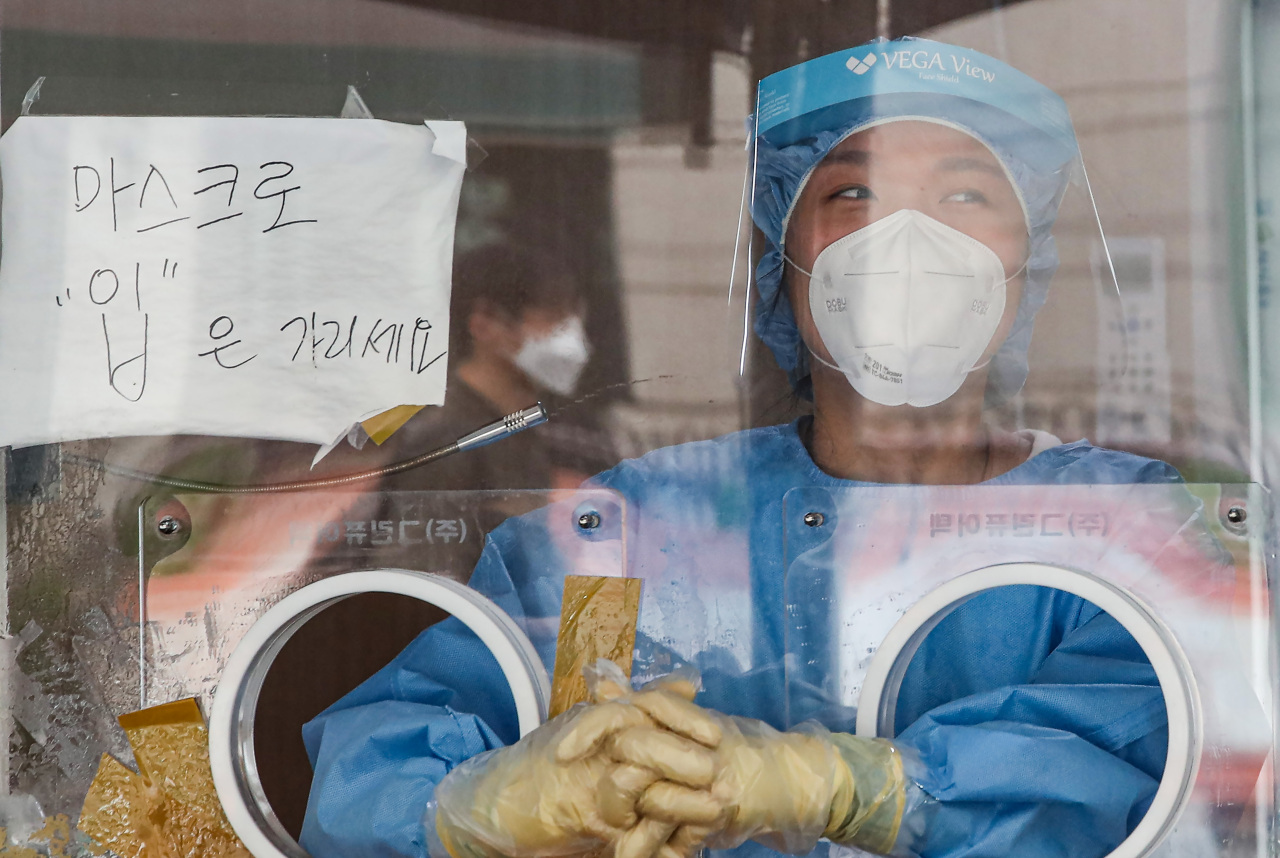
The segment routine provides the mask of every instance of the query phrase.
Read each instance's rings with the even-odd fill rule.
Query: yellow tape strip
[[[587,701],[587,690],[582,668],[601,658],[614,661],[626,676],[630,676],[637,625],[642,581],[637,578],[570,576],[565,579],[561,619],[558,633],[549,716],[554,717],[577,703]]]
[[[422,410],[424,406],[400,405],[365,420],[361,425],[374,443],[380,445],[399,429],[411,418]]]
[[[204,725],[204,720],[196,698],[189,698],[163,704],[119,716],[117,721],[127,734],[145,727],[185,723]]]

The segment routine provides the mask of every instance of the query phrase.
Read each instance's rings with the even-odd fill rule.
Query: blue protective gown
[[[897,712],[898,741],[919,751],[922,786],[938,801],[925,809],[926,835],[918,850],[929,858],[1021,855],[1096,858],[1118,845],[1146,811],[1163,769],[1167,735],[1163,700],[1153,670],[1132,637],[1105,613],[1069,593],[1037,587],[1006,587],[975,597],[955,611],[926,639],[903,681]],[[509,520],[491,533],[470,583],[522,623],[550,671],[564,574],[582,571],[583,554],[570,570],[564,553],[605,547],[624,535],[628,574],[645,578],[634,676],[654,676],[690,660],[703,674],[700,705],[786,727],[789,719],[784,668],[785,630],[783,497],[795,486],[847,488],[865,485],[828,476],[813,463],[800,439],[798,422],[667,448],[621,464],[590,481],[625,498],[625,525],[604,509],[600,529],[580,535],[584,545],[566,547],[547,516],[577,515],[556,506]],[[519,738],[513,701],[494,659],[464,626],[450,619],[427,630],[388,665],[304,727],[304,739],[315,773],[300,843],[316,858],[427,855],[422,815],[437,783],[456,763]],[[1083,441],[1048,449],[986,485],[1173,483],[1181,478],[1165,463],[1091,446]],[[735,852],[761,854],[769,851],[749,842]]]

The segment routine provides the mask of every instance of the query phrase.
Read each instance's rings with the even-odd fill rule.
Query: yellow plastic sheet
[[[79,830],[122,858],[186,858],[197,855],[207,858],[250,858],[250,854],[240,842],[225,817],[218,800],[209,763],[207,730],[195,699],[186,699],[124,715],[118,719],[127,735],[138,764],[137,774],[109,755],[103,756],[80,815]]]

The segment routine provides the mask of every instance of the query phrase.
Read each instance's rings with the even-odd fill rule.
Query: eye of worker
[[[790,219],[786,243],[789,256],[803,269],[810,270],[817,255],[834,241],[903,209],[916,210],[986,245],[998,255],[1010,280],[1017,281],[1027,256],[1027,227],[1023,206],[1003,166],[986,145],[962,131],[934,122],[906,120],[875,125],[851,136],[828,154],[814,171],[803,190]]]

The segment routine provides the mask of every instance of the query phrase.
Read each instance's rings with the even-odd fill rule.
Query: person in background
[[[505,415],[543,401],[551,408],[571,400],[591,354],[584,318],[586,304],[581,284],[568,268],[545,253],[505,243],[474,249],[456,259],[451,306],[450,369],[444,406],[422,408],[378,448],[379,461],[395,462],[435,449]],[[576,408],[563,417],[488,446],[446,458],[423,467],[389,477],[380,485],[383,490],[475,490],[571,488],[616,460],[603,430],[588,409]]]

